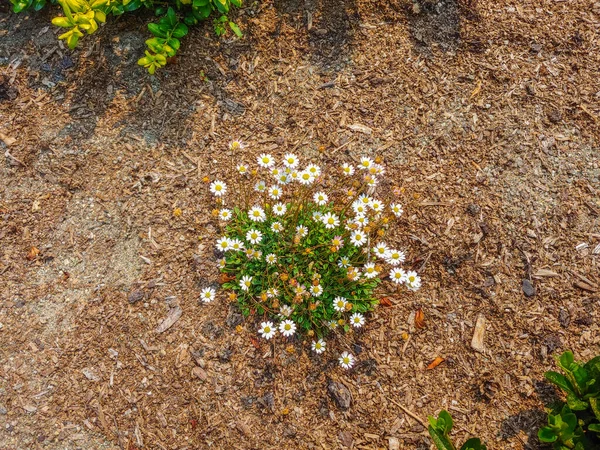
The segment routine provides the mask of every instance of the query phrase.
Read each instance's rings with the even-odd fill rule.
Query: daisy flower
[[[403,211],[402,205],[397,203],[395,203],[390,205],[390,208],[393,213],[396,217],[400,217],[402,215]]]
[[[226,258],[220,258],[217,263],[219,268],[221,269],[225,267],[226,265]]]
[[[385,259],[389,251],[389,249],[385,243],[381,242],[376,245],[372,250],[375,255],[381,258]]]
[[[302,171],[299,175],[299,179],[300,183],[304,185],[308,185],[312,183],[313,182],[315,178],[311,173],[306,171]]]
[[[282,305],[280,308],[280,315],[282,315],[284,317],[288,317],[292,314],[293,310],[293,309],[291,306],[287,305]]]
[[[239,164],[237,167],[237,171],[241,174],[245,174],[248,173],[248,166],[244,164]]]
[[[307,227],[303,225],[300,225],[296,227],[296,233],[300,238],[305,237],[308,233],[308,229]]]
[[[388,264],[395,266],[405,261],[405,254],[401,251],[393,249],[389,249],[387,253],[384,258]]]
[[[304,170],[314,176],[315,178],[319,176],[321,174],[321,170],[319,166],[312,164],[311,164]]]
[[[226,251],[231,249],[231,243],[230,239],[224,236],[225,237],[220,238],[216,243],[217,249],[218,249],[222,251]]]
[[[232,214],[231,210],[227,209],[221,209],[219,213],[219,218],[226,221],[231,219],[232,215]]]
[[[205,303],[208,303],[214,300],[216,293],[214,289],[209,287],[210,288],[206,288],[201,291],[200,296],[201,300]]]
[[[368,169],[372,167],[374,163],[373,160],[367,157],[361,157],[360,160],[359,168],[365,170],[363,169]]]
[[[267,168],[271,167],[274,163],[274,158],[269,154],[262,153],[257,159],[258,164],[262,167]]]
[[[291,320],[288,319],[281,322],[279,326],[279,331],[286,337],[292,336],[295,333],[296,327],[295,323]]]
[[[406,275],[406,284],[409,290],[415,291],[419,289],[421,286],[421,280],[417,273],[413,271],[408,271]]]
[[[260,259],[262,255],[262,251],[257,250],[253,250],[252,257],[255,259]]]
[[[335,320],[329,320],[331,321],[327,322],[327,325],[329,329],[333,330],[338,327],[338,322]]]
[[[234,239],[230,240],[230,246],[231,250],[238,251],[244,250],[245,248],[244,244],[241,240],[237,239]]]
[[[338,266],[341,268],[345,268],[349,267],[350,263],[350,259],[348,257],[344,256],[340,258],[340,259],[338,262]]]
[[[273,213],[278,216],[282,216],[286,213],[287,209],[287,206],[283,203],[278,203],[273,206]]]
[[[225,183],[217,180],[210,184],[210,192],[214,194],[215,196],[219,197],[225,194],[227,187]]]
[[[262,238],[262,232],[258,231],[259,230],[250,229],[246,234],[246,240],[247,240],[253,244],[257,244],[261,242]]]
[[[328,197],[326,193],[322,192],[316,192],[313,197],[314,201],[317,205],[321,206],[326,204],[328,200]]]
[[[369,196],[365,194],[361,194],[358,198],[357,201],[361,203],[366,206],[368,206],[371,204],[372,200]]]
[[[254,206],[256,207],[252,207],[248,212],[248,215],[251,220],[257,222],[264,222],[266,218],[266,216],[264,210],[260,207]]]
[[[269,321],[267,322],[263,322],[261,323],[261,327],[259,328],[259,332],[262,336],[264,338],[268,340],[272,338],[275,334],[276,333],[276,329],[273,324],[273,323]]]
[[[265,261],[269,264],[273,264],[277,262],[277,258],[275,254],[271,253],[272,254],[268,254],[265,258]]]
[[[332,246],[339,250],[343,245],[344,240],[343,242],[342,236],[340,236],[338,235],[333,238],[331,242]]]
[[[401,284],[405,282],[407,278],[406,272],[401,268],[395,268],[390,271],[389,276],[392,281],[397,284]]]
[[[314,341],[312,344],[312,349],[315,353],[320,354],[324,352],[325,351],[326,343],[323,339],[319,339],[318,341]]]
[[[353,166],[346,163],[345,162],[342,166],[343,175],[350,176],[354,174],[354,168]]]
[[[351,281],[357,280],[360,276],[360,271],[356,268],[352,267],[348,269],[347,274],[348,279],[353,280]]]
[[[291,181],[299,181],[301,172],[300,172],[297,170],[293,170],[289,173],[289,177]]]
[[[291,168],[295,168],[298,164],[298,159],[296,155],[291,153],[287,153],[289,154],[284,155],[283,162],[283,164],[287,167]]]
[[[369,176],[366,178],[366,182],[367,186],[372,187],[374,187],[378,185],[379,183],[377,178],[373,176]]]
[[[264,192],[266,189],[266,183],[262,180],[261,180],[257,182],[254,188],[256,192]]]
[[[268,191],[268,195],[273,199],[278,199],[281,197],[282,193],[281,188],[277,185],[273,185],[275,186],[271,186]]]
[[[342,368],[346,369],[350,369],[354,364],[354,357],[351,353],[347,352],[343,352],[339,358],[339,363]]]
[[[334,300],[333,305],[335,310],[339,312],[344,312],[347,304],[347,300],[343,297],[342,297],[337,296]]]
[[[276,178],[278,182],[285,185],[290,183],[291,179],[290,174],[286,173],[280,173]]]
[[[332,229],[338,226],[339,226],[340,222],[338,216],[332,213],[327,213],[321,219],[327,229]]]
[[[362,227],[366,226],[369,222],[368,218],[364,215],[362,214],[358,214],[355,218],[354,222],[358,227]]]
[[[313,220],[317,221],[317,222],[321,220],[323,216],[324,215],[320,212],[318,211],[314,211],[312,215]]]
[[[275,178],[276,178],[281,174],[283,173],[281,169],[277,167],[273,167],[270,171],[272,176]]]
[[[371,175],[382,175],[385,173],[385,169],[383,165],[377,164],[374,163],[368,170]]]
[[[310,292],[314,297],[318,297],[323,293],[323,289],[321,285],[320,284],[318,285],[312,285],[310,288]]]
[[[382,202],[378,200],[374,199],[372,199],[369,205],[372,210],[376,212],[380,212],[383,210],[384,206]]]
[[[355,313],[350,316],[350,317],[349,321],[351,325],[357,328],[359,328],[365,324],[365,319],[363,315],[359,313]]]
[[[266,291],[267,297],[272,298],[276,297],[278,294],[278,290],[275,288],[271,288]]]
[[[248,291],[251,286],[252,281],[252,277],[246,275],[242,277],[239,283],[242,290],[247,291]]]
[[[234,150],[234,151],[243,149],[246,145],[240,141],[236,140],[234,140],[230,142],[229,145],[230,150]]]
[[[367,212],[367,207],[368,205],[363,203],[359,200],[356,200],[352,205],[353,211],[357,214],[366,214]]]
[[[363,268],[363,272],[365,277],[370,279],[376,277],[379,273],[376,269],[374,263],[366,263]]]
[[[361,231],[354,231],[351,235],[350,240],[354,246],[359,247],[366,243],[367,239],[367,238],[366,234]]]
[[[281,232],[284,229],[282,224],[279,222],[274,222],[271,226],[271,230],[277,233]]]

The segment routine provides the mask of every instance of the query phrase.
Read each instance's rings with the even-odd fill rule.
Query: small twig
[[[409,410],[401,404],[397,402],[393,399],[389,398],[388,400],[395,404],[397,406],[401,408],[406,414],[410,416],[417,421],[426,428],[428,427],[427,423],[415,414]]]

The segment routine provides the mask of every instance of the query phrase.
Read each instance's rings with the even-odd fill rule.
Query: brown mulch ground
[[[58,46],[48,13],[19,17],[0,11],[0,147],[4,155],[0,175],[0,449],[388,448],[390,438],[397,438],[402,449],[431,447],[421,420],[445,407],[455,416],[457,439],[480,435],[491,449],[537,448],[536,428],[544,421],[543,405],[556,394],[542,379],[558,352],[571,348],[581,360],[598,354],[600,339],[600,80],[600,4],[587,1],[481,1],[458,5],[451,0],[424,1],[420,4],[327,1],[275,1],[249,7],[238,18],[247,35],[242,41],[216,41],[208,25],[190,33],[176,62],[152,79],[135,64],[146,40],[145,17],[113,21],[73,53]],[[201,178],[229,172],[239,159],[249,160],[265,149],[279,155],[293,148],[306,159],[340,161],[366,154],[383,156],[406,210],[397,238],[424,279],[421,291],[393,299],[393,307],[379,309],[363,333],[333,343],[323,358],[312,357],[305,343],[254,346],[255,327],[245,322],[223,296],[208,306],[198,304],[199,287],[216,281],[210,196]],[[330,381],[343,383],[353,395],[350,409],[340,409],[326,391]],[[485,351],[472,350],[471,339],[478,316],[486,317]],[[347,372],[336,366],[335,355],[348,347],[359,357],[357,367]],[[179,306],[183,316],[164,334],[154,328]],[[250,144],[241,155],[227,150],[226,143],[234,137]],[[414,329],[414,312],[421,306],[427,327]],[[523,280],[531,281],[536,293],[524,296]],[[425,369],[436,356],[446,360],[433,370]],[[132,304],[129,299],[135,290],[142,299]]]

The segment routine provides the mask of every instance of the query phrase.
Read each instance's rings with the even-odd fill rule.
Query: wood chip
[[[182,309],[178,306],[176,306],[170,310],[167,316],[160,325],[156,328],[155,333],[162,333],[169,329],[175,322],[177,322],[182,315]]]
[[[479,315],[477,320],[472,339],[471,346],[473,349],[479,352],[484,352],[485,348],[484,342],[484,338],[486,325],[486,320],[483,315]]]
[[[561,276],[557,273],[546,269],[540,269],[532,275],[534,278],[551,277],[556,277]]]
[[[372,129],[364,125],[358,124],[352,124],[347,126],[347,128],[351,129],[351,130],[360,132],[364,134],[371,135],[372,133]]]

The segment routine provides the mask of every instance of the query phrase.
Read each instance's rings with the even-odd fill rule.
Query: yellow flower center
[[[269,334],[271,330],[270,327],[265,327],[264,330],[264,332],[268,334],[268,332]]]

